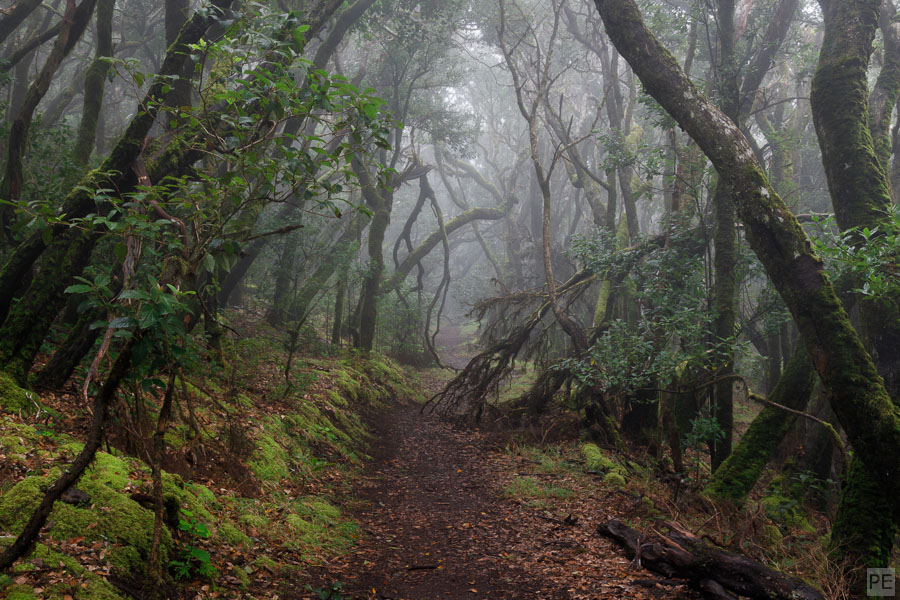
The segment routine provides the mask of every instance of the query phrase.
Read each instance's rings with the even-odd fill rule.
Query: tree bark
[[[95,146],[98,123],[101,113],[105,83],[109,65],[106,59],[113,56],[112,24],[115,0],[99,0],[96,10],[96,43],[95,58],[87,70],[84,80],[84,95],[82,115],[73,151],[73,160],[80,166],[87,165]]]
[[[42,0],[20,0],[8,11],[0,21],[0,44],[2,44],[16,29],[36,8],[42,4]]]
[[[7,161],[3,178],[0,188],[0,198],[12,204],[4,204],[0,209],[0,223],[7,232],[11,225],[14,214],[14,204],[19,200],[24,182],[23,164],[22,162],[29,131],[35,110],[49,88],[55,74],[64,59],[74,47],[86,29],[96,4],[96,0],[82,0],[81,4],[76,6],[74,0],[68,0],[62,27],[53,47],[37,77],[28,90],[23,103],[11,125],[8,138]]]

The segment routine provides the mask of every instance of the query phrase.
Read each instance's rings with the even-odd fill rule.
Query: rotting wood
[[[669,579],[676,577],[686,579],[691,586],[702,590],[714,598],[730,598],[730,593],[761,600],[824,600],[824,595],[803,581],[783,574],[744,556],[713,548],[694,535],[673,523],[666,523],[670,529],[668,537],[655,532],[644,536],[615,518],[598,526],[597,533],[612,539],[627,549],[630,557],[640,556],[638,565],[660,574]]]

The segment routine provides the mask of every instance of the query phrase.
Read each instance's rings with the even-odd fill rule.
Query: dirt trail
[[[542,589],[542,582],[516,565],[509,548],[523,535],[514,524],[504,520],[507,515],[491,484],[484,448],[480,447],[466,434],[455,432],[435,418],[422,416],[417,406],[403,406],[386,415],[376,428],[377,441],[373,448],[373,470],[358,492],[369,505],[356,515],[367,536],[343,563],[330,565],[328,574],[333,577],[344,573],[345,594],[353,598],[432,599],[468,599],[567,598],[565,594]]]

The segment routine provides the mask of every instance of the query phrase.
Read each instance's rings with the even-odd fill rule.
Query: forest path
[[[566,598],[565,594],[542,590],[542,582],[519,565],[508,552],[526,533],[507,520],[509,516],[491,485],[492,474],[485,459],[486,449],[477,436],[455,431],[437,419],[420,415],[418,406],[406,405],[386,414],[377,423],[371,470],[357,493],[367,503],[355,516],[366,536],[350,554],[329,565],[327,576],[344,583],[344,595],[353,598],[405,599]]]
[[[641,501],[615,492],[587,495],[550,511],[501,496],[504,485],[517,476],[517,471],[534,469],[532,460],[500,451],[497,436],[477,431],[459,431],[435,416],[423,415],[418,405],[402,405],[382,414],[373,424],[376,437],[371,450],[373,459],[354,493],[363,501],[353,515],[364,534],[355,549],[308,573],[313,588],[327,588],[334,582],[342,582],[341,595],[332,598],[379,600],[473,600],[566,599],[577,600],[675,598],[698,598],[682,588],[654,585],[656,576],[640,569],[631,569],[622,551],[610,541],[595,534],[597,524],[605,520],[612,505],[626,503],[632,506]],[[568,513],[580,517],[575,525],[565,525],[560,521]],[[309,593],[292,598],[317,598]]]

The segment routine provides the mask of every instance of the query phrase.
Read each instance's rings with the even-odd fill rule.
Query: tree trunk
[[[104,319],[106,315],[105,309],[101,307],[94,307],[85,311],[75,323],[64,341],[56,349],[48,362],[37,374],[35,378],[35,386],[54,389],[62,387],[68,380],[81,361],[90,351],[102,330],[90,327],[94,322]]]
[[[15,3],[10,9],[6,11],[2,19],[0,19],[0,44],[2,44],[16,29],[36,8],[42,4],[42,0],[22,0]]]
[[[670,531],[667,537],[657,533],[643,535],[619,521],[614,519],[600,525],[597,530],[599,534],[611,538],[625,547],[638,564],[667,577],[680,577],[688,579],[694,587],[709,591],[710,580],[718,584],[712,588],[724,587],[733,594],[758,600],[825,600],[820,592],[799,579],[791,578],[746,557],[711,547],[701,540],[673,523],[668,523]],[[734,598],[729,594],[720,593],[705,597],[724,598]]]
[[[97,42],[94,60],[88,68],[84,80],[84,96],[82,116],[77,134],[73,152],[73,160],[80,166],[87,165],[94,148],[103,99],[104,90],[109,64],[106,59],[113,56],[112,24],[115,0],[98,0],[96,12]]]
[[[766,465],[773,456],[780,442],[796,422],[797,416],[768,405],[759,412],[734,450],[714,472],[705,491],[713,497],[729,500],[739,507],[755,484]],[[800,349],[790,359],[776,385],[769,396],[769,400],[796,410],[804,410],[816,381],[815,373],[808,354],[804,349]]]
[[[8,139],[7,161],[3,178],[0,184],[0,198],[13,204],[4,204],[0,209],[0,222],[5,230],[9,230],[14,213],[14,205],[19,200],[24,182],[23,166],[22,162],[29,131],[35,110],[49,88],[55,74],[64,59],[74,47],[86,29],[94,9],[96,0],[84,0],[76,7],[74,0],[68,0],[62,27],[53,47],[37,77],[30,87],[10,128]]]

